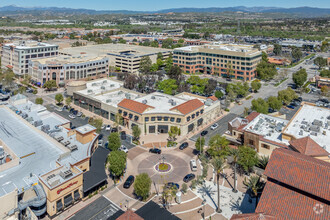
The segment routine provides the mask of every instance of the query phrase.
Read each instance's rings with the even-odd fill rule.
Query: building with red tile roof
[[[118,102],[118,107],[126,109],[140,114],[144,113],[147,109],[151,109],[155,108],[149,105],[132,100],[128,99],[123,99],[119,104]]]
[[[286,149],[276,149],[272,153],[264,174],[268,177],[268,180],[262,194],[255,213],[264,213],[273,216],[277,219],[330,219],[330,210],[329,206],[330,202],[330,193],[329,186],[330,180],[330,164],[326,162]]]
[[[128,210],[116,219],[117,220],[143,220],[143,218],[141,217],[130,209]]]
[[[191,100],[190,100],[181,104],[170,109],[172,111],[176,110],[185,115],[203,106],[204,104],[204,103],[197,99],[193,99]]]
[[[275,220],[276,218],[274,216],[265,214],[263,213],[248,213],[246,214],[234,214],[231,218],[231,220]]]

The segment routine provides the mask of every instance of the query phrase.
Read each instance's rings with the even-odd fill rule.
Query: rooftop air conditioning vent
[[[147,104],[147,100],[143,100],[142,102],[143,104]]]
[[[65,168],[60,171],[60,176],[64,179],[65,179],[73,175],[72,171],[68,168],[67,167]]]
[[[113,101],[111,99],[107,99],[106,102],[107,103],[111,103]]]
[[[100,87],[102,88],[100,89],[105,90],[105,87],[103,86]]]

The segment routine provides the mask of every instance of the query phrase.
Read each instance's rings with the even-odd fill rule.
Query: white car
[[[123,145],[119,148],[119,150],[124,152],[127,153],[128,153],[128,149]]]
[[[63,108],[61,107],[56,107],[56,109],[54,110],[61,112],[63,111]]]
[[[103,124],[101,127],[101,129],[105,129],[105,125]]]
[[[105,129],[106,131],[110,131],[111,130],[111,126],[109,125],[107,125]]]
[[[77,117],[81,117],[83,113],[82,112],[78,112],[77,115]]]
[[[75,119],[77,117],[73,114],[71,114],[68,116],[72,119]]]
[[[98,143],[99,148],[101,146],[103,146],[103,140],[99,140]]]
[[[214,129],[218,128],[219,124],[218,126],[218,123],[216,123],[211,126],[211,130],[216,130]]]

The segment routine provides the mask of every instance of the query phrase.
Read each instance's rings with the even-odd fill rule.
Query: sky
[[[115,0],[0,0],[0,6],[14,5],[26,7],[36,7],[40,6],[45,7],[56,7],[79,8],[102,10],[128,10],[149,11],[153,11],[163,9],[187,7],[205,8],[206,7],[222,7],[243,6],[254,7],[252,6],[283,7],[287,8],[292,7],[300,7],[305,6],[325,8],[330,8],[330,0],[275,0],[277,1],[269,0],[229,0],[231,1],[225,0],[125,0],[121,1]]]

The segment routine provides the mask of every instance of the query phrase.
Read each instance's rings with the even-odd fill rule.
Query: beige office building
[[[216,43],[200,46],[190,46],[174,49],[173,54],[173,64],[182,68],[185,73],[196,73],[200,72],[206,74],[216,75],[228,78],[233,78],[248,81],[255,79],[257,74],[256,71],[257,64],[261,61],[261,51],[249,45],[223,44]],[[228,67],[232,70],[229,75],[227,71]]]

